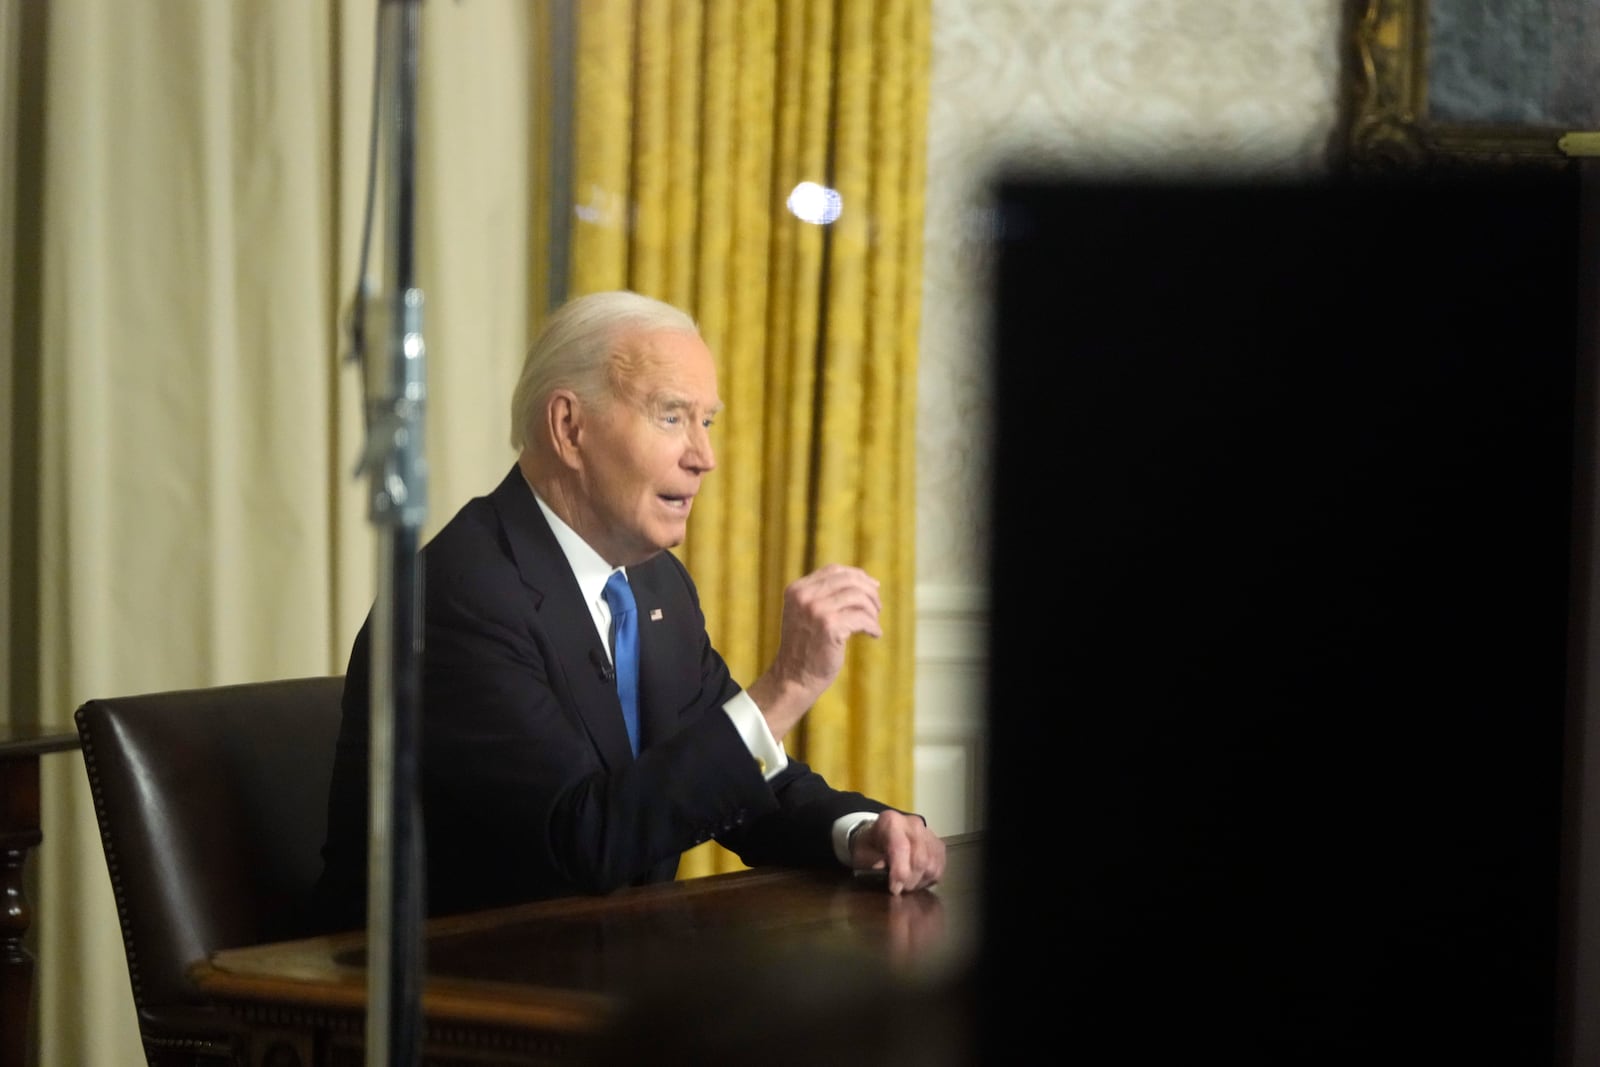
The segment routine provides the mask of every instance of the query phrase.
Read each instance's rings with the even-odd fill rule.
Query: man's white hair
[[[664,302],[626,289],[582,295],[563,305],[552,315],[529,350],[513,394],[511,408],[511,444],[520,450],[530,443],[529,432],[539,419],[549,397],[556,389],[569,388],[587,403],[598,403],[613,394],[613,385],[607,373],[617,352],[619,339],[628,333],[667,330],[698,333],[697,323],[686,312]]]

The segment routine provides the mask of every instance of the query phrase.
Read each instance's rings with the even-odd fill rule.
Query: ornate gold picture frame
[[[1577,157],[1600,155],[1600,5],[1591,0],[1433,0],[1348,0],[1344,136],[1335,153],[1355,168],[1418,167],[1441,163],[1503,163],[1541,161],[1560,166]]]

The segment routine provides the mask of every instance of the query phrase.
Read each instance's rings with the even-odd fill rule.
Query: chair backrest
[[[329,780],[339,727],[342,677],[305,678],[88,701],[74,714],[119,916],[142,1037],[153,1059],[162,1047],[226,1053],[233,1029],[212,1010],[187,976],[188,967],[216,950],[313,935],[306,908],[320,871]]]

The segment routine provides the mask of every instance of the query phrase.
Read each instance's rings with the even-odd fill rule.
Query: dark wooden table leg
[[[30,1015],[34,962],[22,941],[32,919],[23,886],[24,870],[30,851],[40,843],[39,756],[31,753],[0,759],[0,1067],[24,1067]]]

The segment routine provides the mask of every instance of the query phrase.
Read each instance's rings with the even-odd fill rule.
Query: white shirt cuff
[[[747,748],[755,759],[765,779],[770,780],[787,767],[787,757],[782,745],[773,737],[759,708],[746,692],[740,690],[723,707]]]
[[[859,826],[870,825],[876,821],[878,814],[869,812],[860,812],[843,815],[835,821],[832,828],[832,842],[835,855],[845,867],[852,867],[849,840],[851,833]]]

